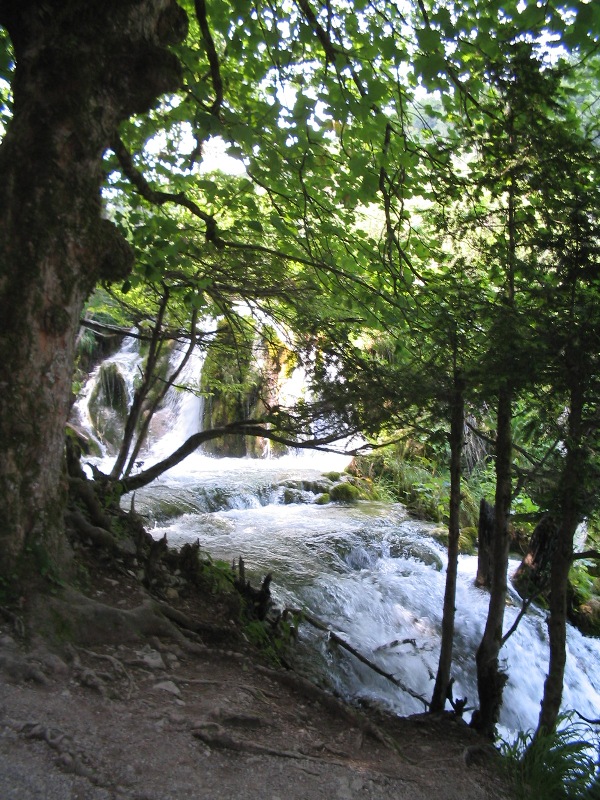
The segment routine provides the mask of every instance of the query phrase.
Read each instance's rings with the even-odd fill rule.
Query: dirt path
[[[289,670],[271,668],[258,651],[248,643],[238,622],[241,601],[235,593],[214,594],[180,578],[173,589],[172,573],[165,568],[162,582],[171,587],[149,596],[129,557],[113,558],[91,546],[77,550],[79,592],[67,588],[55,596],[25,598],[17,615],[0,608],[0,800],[323,800],[495,800],[509,796],[498,773],[498,759],[467,725],[448,716],[399,718],[351,708]]]
[[[193,798],[267,800],[359,799],[364,800],[492,800],[501,796],[502,784],[494,773],[491,760],[478,751],[479,741],[469,729],[450,719],[411,718],[397,719],[357,713],[296,676],[266,668],[248,654],[207,647],[203,654],[189,655],[172,643],[156,639],[143,643],[93,649],[68,648],[63,659],[42,648],[24,655],[5,629],[0,638],[0,797],[5,800],[185,800]]]

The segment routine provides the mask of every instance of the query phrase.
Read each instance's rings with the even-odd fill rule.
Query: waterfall
[[[267,572],[273,575],[272,589],[278,605],[307,610],[411,691],[403,691],[330,642],[327,636],[301,623],[297,657],[299,669],[350,701],[379,705],[401,715],[422,712],[425,706],[412,695],[430,699],[439,655],[446,562],[446,551],[434,536],[436,525],[411,518],[402,505],[363,501],[355,505],[317,505],[307,491],[299,502],[286,503],[286,489],[291,485],[306,486],[321,476],[322,464],[289,457],[281,461],[195,459],[192,469],[166,475],[136,495],[137,508],[155,523],[152,533],[157,539],[165,535],[173,547],[197,541],[211,557],[229,562],[243,556],[248,575],[258,584]],[[501,732],[507,736],[536,726],[548,663],[547,611],[532,606],[500,652],[501,667],[509,674],[500,721]],[[455,697],[468,697],[468,709],[477,705],[475,653],[482,636],[489,602],[488,592],[475,586],[477,559],[473,556],[460,556],[453,672]],[[563,709],[576,709],[591,719],[600,714],[600,640],[584,636],[569,624]],[[513,590],[506,612],[505,630],[510,627],[520,609],[520,600]],[[519,563],[512,561],[511,574]]]
[[[189,437],[201,430],[204,402],[199,392],[200,382],[205,356],[205,349],[197,344],[177,380],[176,385],[169,388],[162,409],[156,414],[150,431],[151,435],[147,447],[147,456],[150,461],[158,461],[168,456],[184,443]],[[183,343],[174,349],[170,361],[170,368],[173,372],[179,367],[188,349],[188,343]]]
[[[114,354],[104,359],[92,372],[85,383],[74,404],[72,412],[72,419],[75,425],[87,433],[103,457],[109,456],[107,443],[94,424],[90,408],[90,402],[98,385],[102,371],[110,365],[114,366],[121,377],[126,390],[128,408],[132,403],[135,387],[135,381],[142,363],[139,347],[139,339],[135,336],[125,336],[119,350]]]

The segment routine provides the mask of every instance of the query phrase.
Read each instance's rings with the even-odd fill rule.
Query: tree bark
[[[550,613],[548,625],[550,654],[548,672],[545,682],[540,715],[536,734],[553,731],[556,726],[562,698],[566,653],[566,636],[568,577],[573,558],[573,542],[577,527],[583,517],[581,500],[584,482],[586,452],[583,446],[583,427],[582,423],[584,399],[581,384],[574,375],[574,383],[571,388],[569,411],[569,433],[565,441],[566,454],[559,492],[560,514],[556,546],[553,551],[550,574]]]
[[[0,465],[0,577],[11,583],[19,570],[31,565],[35,571],[60,568],[66,484],[62,476],[65,426],[71,397],[74,345],[83,303],[98,280],[124,278],[132,264],[133,254],[111,223],[103,219],[100,192],[103,181],[102,157],[120,122],[134,113],[144,113],[161,93],[177,89],[182,76],[177,58],[165,48],[186,36],[186,16],[173,0],[53,0],[45,4],[34,0],[6,0],[0,6],[0,23],[10,34],[17,64],[13,83],[14,113],[0,149],[0,446],[2,457]]]
[[[493,569],[493,551],[495,516],[495,511],[493,506],[483,498],[481,498],[478,525],[478,566],[475,584],[480,587],[490,588],[491,584],[491,577]]]
[[[456,597],[460,527],[461,483],[461,460],[464,437],[464,407],[463,382],[458,375],[455,379],[455,388],[451,413],[450,442],[450,490],[448,556],[443,611],[441,645],[437,674],[429,712],[443,711],[449,690],[455,625]]]
[[[493,739],[501,707],[503,690],[507,677],[500,671],[498,657],[502,645],[504,613],[507,593],[507,576],[509,545],[509,518],[511,503],[512,436],[511,431],[512,408],[511,391],[504,387],[499,393],[496,447],[496,483],[494,539],[490,599],[485,629],[476,657],[479,700],[479,709],[473,714],[472,725],[484,735]]]
[[[559,537],[559,531],[556,516],[552,514],[545,514],[536,525],[530,540],[527,553],[513,576],[513,584],[523,599],[537,595],[547,595],[550,584],[551,565]]]

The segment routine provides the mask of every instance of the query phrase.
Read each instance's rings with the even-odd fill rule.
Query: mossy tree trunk
[[[478,587],[490,588],[491,582],[495,518],[495,513],[494,508],[485,498],[481,498],[480,503],[478,525],[478,562],[477,573],[475,582]]]
[[[129,271],[134,256],[110,223],[102,218],[100,190],[103,181],[102,157],[121,120],[148,109],[160,93],[175,90],[180,82],[179,62],[164,48],[185,36],[187,18],[173,0],[56,0],[43,4],[33,0],[6,0],[0,6],[0,22],[12,39],[16,63],[13,117],[0,148],[0,422],[0,577],[9,582],[32,554],[60,568],[65,490],[62,474],[65,425],[71,397],[74,345],[83,303],[99,279],[118,279]]]

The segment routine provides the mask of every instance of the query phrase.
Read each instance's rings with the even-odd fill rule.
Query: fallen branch
[[[307,622],[317,629],[327,633],[329,638],[341,647],[345,649],[352,654],[355,658],[378,674],[384,677],[406,693],[423,704],[426,710],[429,708],[429,702],[424,698],[393,675],[384,670],[361,653],[337,634],[321,621],[309,614],[301,610],[297,609],[286,608],[283,615],[292,614]]]

